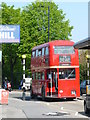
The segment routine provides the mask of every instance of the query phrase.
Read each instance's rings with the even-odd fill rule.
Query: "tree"
[[[3,80],[5,76],[7,76],[9,80],[13,81],[10,83],[13,83],[14,70],[14,66],[16,65],[18,58],[18,54],[17,56],[18,50],[18,48],[19,44],[4,44],[2,45],[3,57],[3,63],[2,65],[3,69],[3,73],[2,71],[3,75]],[[20,9],[18,8],[19,9],[14,9],[14,6],[8,6],[4,3],[2,3],[1,7],[2,5],[2,24],[19,24],[20,14]],[[13,87],[13,84],[12,85]]]
[[[21,13],[20,25],[21,27],[21,40],[19,48],[19,54],[20,56],[24,53],[22,52],[26,53],[29,60],[30,62],[31,56],[31,51],[34,46],[47,42],[48,42],[48,7],[49,5],[50,11],[50,37],[49,35],[50,40],[49,41],[56,40],[61,40],[59,39],[66,40],[70,40],[71,32],[71,31],[73,28],[73,27],[69,25],[69,20],[65,20],[65,13],[64,15],[63,10],[58,10],[58,6],[53,2],[45,2],[47,1],[41,2],[37,2],[37,1],[25,7],[24,8]],[[31,63],[27,64],[27,68],[29,69],[30,69],[30,64]],[[29,68],[28,67],[29,65]]]
[[[80,73],[80,79],[81,81],[86,80],[88,79],[87,74],[87,60],[86,55],[89,54],[90,56],[90,50],[79,50],[79,59]]]
[[[21,69],[21,58],[22,54],[26,54],[27,55],[26,62],[26,69],[27,73],[30,73],[30,67],[31,51],[34,46],[47,42],[48,42],[48,5],[50,9],[50,22],[49,41],[62,39],[63,40],[70,40],[71,34],[71,32],[73,28],[69,23],[69,20],[65,20],[65,15],[63,12],[63,10],[59,10],[57,5],[53,2],[49,2],[44,0],[43,2],[39,2],[37,1],[32,3],[27,6],[25,6],[21,11],[20,8],[16,9],[15,10],[14,6],[8,6],[4,3],[2,3],[2,24],[20,24],[20,44],[3,44],[3,76],[7,75],[9,77],[11,72],[11,76],[10,78],[13,82],[13,75],[15,81],[15,75],[17,70],[17,66],[19,66]]]

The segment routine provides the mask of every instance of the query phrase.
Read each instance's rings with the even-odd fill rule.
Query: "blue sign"
[[[20,25],[0,25],[0,43],[20,43]]]

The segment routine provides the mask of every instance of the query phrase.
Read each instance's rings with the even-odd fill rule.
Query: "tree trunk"
[[[13,89],[13,64],[11,64],[11,85]]]

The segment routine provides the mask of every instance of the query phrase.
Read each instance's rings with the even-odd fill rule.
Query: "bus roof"
[[[32,50],[32,51],[38,49],[42,49],[40,48],[46,47],[50,45],[53,45],[51,46],[56,45],[63,45],[67,46],[65,45],[73,46],[74,44],[74,42],[73,41],[65,40],[54,40],[49,42],[48,42],[34,47]]]

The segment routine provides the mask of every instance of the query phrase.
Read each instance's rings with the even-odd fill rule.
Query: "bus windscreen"
[[[74,48],[73,46],[54,46],[54,54],[74,54],[75,53]]]
[[[68,68],[64,69],[59,69],[59,79],[75,79],[75,68],[67,69]]]

